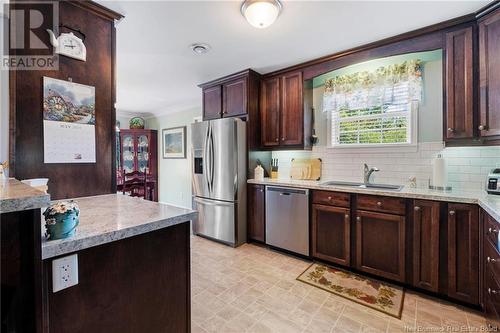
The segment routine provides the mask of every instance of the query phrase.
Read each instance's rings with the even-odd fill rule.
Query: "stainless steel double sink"
[[[347,187],[360,188],[373,189],[386,190],[395,191],[399,191],[404,187],[401,185],[380,184],[376,184],[372,183],[367,184],[355,182],[333,181],[328,181],[321,183],[321,185],[326,186],[338,186]]]

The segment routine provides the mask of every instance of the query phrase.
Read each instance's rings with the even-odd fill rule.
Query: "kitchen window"
[[[325,89],[323,110],[329,113],[331,140],[331,146],[336,148],[353,147],[387,147],[415,145],[417,140],[417,113],[422,89],[421,64],[419,60],[414,60],[379,68],[372,72],[362,72],[334,77],[325,81]]]

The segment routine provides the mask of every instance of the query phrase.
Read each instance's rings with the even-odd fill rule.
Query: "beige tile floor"
[[[308,267],[309,262],[255,245],[247,244],[235,249],[198,237],[192,236],[192,332],[253,332],[257,333],[274,332],[292,333],[298,332],[478,332],[485,329],[485,322],[480,313],[411,291],[406,293],[401,320],[386,315],[296,280],[296,277]]]

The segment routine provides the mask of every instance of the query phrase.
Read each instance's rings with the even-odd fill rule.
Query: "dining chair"
[[[141,197],[147,200],[147,187],[146,183],[147,181],[147,177],[145,173],[138,171],[134,171],[127,174],[124,170],[123,174],[123,178],[122,193],[124,194],[128,194],[133,197]]]

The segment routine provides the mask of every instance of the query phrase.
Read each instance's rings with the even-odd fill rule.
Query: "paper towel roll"
[[[433,167],[433,186],[439,187],[443,187],[447,186],[448,181],[447,178],[447,173],[446,160],[439,154],[435,160],[434,158]]]

